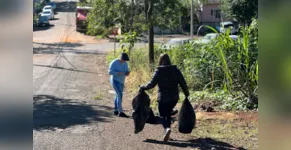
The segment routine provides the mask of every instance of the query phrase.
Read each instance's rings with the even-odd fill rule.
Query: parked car
[[[46,10],[42,12],[41,15],[42,16],[46,16],[50,19],[54,19],[54,12],[51,10]]]
[[[53,11],[53,9],[51,5],[47,5],[43,7],[42,11],[44,12],[45,11],[49,11],[47,10]]]
[[[195,41],[195,43],[200,44],[207,44],[214,40],[218,37],[219,34],[217,33],[208,33],[210,34],[206,34],[202,39]],[[230,35],[229,37],[235,41],[239,38],[238,37],[237,35]]]
[[[49,26],[50,25],[49,20],[47,16],[40,16],[38,17],[37,26]]]
[[[200,44],[207,44],[213,40],[218,36],[218,33],[208,33],[210,34],[206,34],[203,38],[196,41],[195,42],[195,43]]]
[[[238,35],[230,35],[230,39],[231,38],[236,41],[238,40]]]
[[[235,34],[237,32],[235,26],[232,22],[228,21],[226,22],[221,22],[220,25],[219,29],[220,33],[225,33],[227,29],[228,30],[230,27],[230,34]]]
[[[191,41],[191,38],[173,38],[175,39],[170,39],[167,43],[162,45],[162,49],[170,49],[178,46],[182,44],[185,44]]]

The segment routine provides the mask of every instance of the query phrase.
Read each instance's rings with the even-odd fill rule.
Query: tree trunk
[[[152,70],[154,67],[154,28],[151,22],[149,30],[149,60],[151,68]]]
[[[153,7],[153,0],[149,0],[149,6],[147,14],[148,20],[147,20],[149,24],[149,32],[148,30],[149,36],[149,59],[150,67],[153,71],[154,67],[154,29],[152,17]]]
[[[132,32],[134,20],[134,0],[132,0],[131,3],[131,13],[130,26],[130,34]]]

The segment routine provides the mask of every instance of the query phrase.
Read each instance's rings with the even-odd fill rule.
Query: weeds
[[[94,98],[94,100],[101,100],[102,98],[102,94],[99,90]]]
[[[253,122],[247,123],[245,121],[230,119],[226,120],[212,119],[210,120],[200,120],[197,124],[197,130],[194,129],[192,133],[193,136],[198,137],[212,138],[226,142],[234,144],[238,146],[241,146],[247,149],[258,149],[258,143],[257,145],[258,137],[258,132],[257,123]]]

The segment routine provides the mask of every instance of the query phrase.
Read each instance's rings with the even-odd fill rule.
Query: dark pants
[[[173,109],[176,105],[178,101],[172,101],[168,102],[159,102],[158,105],[159,112],[160,116],[162,119],[162,123],[164,128],[167,129],[165,128],[170,128],[171,124],[171,113]]]

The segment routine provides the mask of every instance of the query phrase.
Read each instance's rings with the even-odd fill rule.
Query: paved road
[[[175,128],[173,131],[172,139],[180,139],[167,143],[161,142],[163,134],[163,128],[159,125],[146,125],[144,131],[137,135],[133,134],[133,121],[130,119],[119,118],[112,116],[113,97],[107,73],[106,53],[113,49],[113,44],[105,40],[96,41],[91,37],[80,34],[75,31],[75,22],[74,9],[77,3],[73,1],[57,1],[58,12],[56,16],[56,20],[51,21],[52,26],[44,29],[36,29],[33,33],[33,76],[34,96],[33,100],[34,108],[34,128],[33,132],[34,140],[33,145],[35,150],[91,150],[116,149],[134,150],[141,149],[145,150],[150,149],[154,150],[167,149],[195,149],[201,145],[201,141],[193,141],[191,137],[179,134]],[[125,92],[124,107],[129,115],[131,110],[130,106],[131,99]]]

